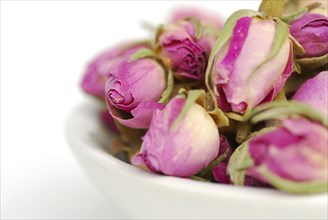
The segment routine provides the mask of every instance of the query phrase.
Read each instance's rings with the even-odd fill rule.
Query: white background
[[[107,198],[86,178],[76,162],[66,142],[64,133],[65,121],[69,113],[75,106],[86,98],[79,89],[79,81],[88,60],[101,50],[122,40],[147,36],[147,32],[140,27],[140,21],[145,20],[157,24],[163,21],[169,10],[177,5],[191,5],[202,6],[218,12],[224,17],[241,8],[257,9],[260,1],[215,1],[189,2],[163,1],[157,2],[145,1],[141,2],[133,1],[79,1],[29,1],[1,1],[1,219],[8,219],[13,218],[38,219],[60,218],[71,219],[123,218],[125,210],[120,210]]]

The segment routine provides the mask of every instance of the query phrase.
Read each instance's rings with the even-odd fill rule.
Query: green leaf
[[[263,166],[262,166],[257,168],[257,170],[260,174],[266,178],[271,185],[280,190],[285,191],[290,193],[301,194],[305,194],[318,193],[327,192],[328,190],[328,180],[316,181],[297,182],[293,181],[284,179],[275,174],[268,170],[269,169]]]
[[[156,57],[156,53],[150,49],[146,48],[142,48],[131,56],[131,60],[134,61],[141,58],[150,57]]]
[[[248,170],[254,163],[249,153],[249,148],[248,141],[247,141],[242,144],[235,150],[230,158],[227,169],[228,173],[230,176],[231,181],[236,185],[244,185],[245,177]]]
[[[250,120],[251,122],[255,124],[262,121],[273,119],[277,119],[281,120],[290,117],[305,117],[311,120],[319,122],[326,127],[328,127],[328,117],[317,111],[308,105],[298,102],[292,101],[286,102],[288,101],[274,101],[274,102],[257,106],[246,120]]]
[[[205,83],[207,88],[211,95],[214,102],[215,108],[217,108],[217,102],[214,91],[213,92],[212,85],[212,78],[211,74],[215,57],[217,53],[223,46],[223,45],[227,43],[231,37],[232,33],[237,21],[238,20],[243,17],[248,16],[260,16],[260,13],[256,11],[250,10],[239,10],[232,14],[227,20],[211,52],[209,59],[207,68],[205,74]]]
[[[259,12],[261,12],[264,16],[275,17],[280,17],[282,14],[284,9],[285,1],[286,0],[262,0],[262,1],[259,8]]]
[[[205,91],[203,90],[189,90],[186,98],[185,103],[181,111],[177,117],[176,117],[171,126],[173,128],[175,128],[178,124],[184,117],[190,108],[203,93],[204,95]]]
[[[168,101],[171,94],[173,90],[174,82],[173,72],[170,70],[168,70],[167,76],[168,74],[167,82],[167,86],[165,90],[162,94],[161,99],[160,98],[159,103],[167,103],[167,101]]]

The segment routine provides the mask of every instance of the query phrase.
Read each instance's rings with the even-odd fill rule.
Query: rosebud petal
[[[130,56],[131,55],[142,48],[147,48],[150,46],[145,43],[132,43],[128,44],[122,44],[113,48],[107,50],[98,56],[90,62],[84,75],[82,79],[81,86],[84,91],[89,94],[100,98],[104,97],[105,88],[105,84],[107,80],[105,75],[110,68],[117,62],[124,57]]]
[[[305,51],[305,53],[299,58],[308,58],[319,57],[324,55],[328,53],[328,17],[318,14],[310,13],[306,13],[294,21],[290,25],[290,32],[293,37],[301,44]]]
[[[276,55],[271,58],[273,48],[276,44],[276,32],[279,32],[277,23],[272,20],[267,20],[249,16],[238,19],[235,25],[229,42],[222,47],[217,53],[214,62],[213,77],[214,83],[220,95],[219,100],[219,105],[226,111],[232,111],[240,113],[244,112],[248,106],[253,107],[263,102],[272,100],[275,95],[280,91],[292,71],[292,51],[291,44],[288,38],[281,42],[281,47],[276,51]]]
[[[119,109],[126,111],[130,111],[138,106],[140,102],[151,101],[158,101],[166,87],[165,71],[161,65],[156,61],[152,59],[148,58],[140,59],[135,61],[125,60],[121,61],[115,68],[110,69],[107,74],[108,80],[106,86],[106,97],[109,103]]]
[[[127,118],[124,117],[114,106],[109,104],[108,106],[111,116],[118,121],[123,125],[132,128],[141,129],[148,128],[150,124],[152,117],[154,111],[158,109],[161,110],[165,107],[165,105],[160,103],[154,102],[141,102],[135,109],[131,110],[131,117]]]
[[[301,86],[297,91],[293,97],[293,100],[308,104],[309,105],[313,108],[321,112],[328,117],[328,71],[323,71],[325,72],[322,72],[316,76],[308,80],[304,83]]]
[[[133,61],[126,59],[121,61],[112,68],[109,71],[106,75],[108,78],[106,85],[106,99],[111,115],[122,124],[134,128],[148,128],[154,109],[162,109],[162,104],[157,103],[166,87],[165,71],[161,65],[156,60],[149,58],[143,58]],[[126,113],[132,113],[130,115]]]
[[[177,97],[170,101],[162,111],[156,110],[154,113],[149,130],[146,134],[139,154],[132,159],[132,163],[136,165],[145,164],[150,170],[168,175],[183,177],[191,176],[197,173],[207,166],[209,163],[217,157],[219,149],[219,136],[218,129],[214,121],[200,105],[193,103],[184,116],[177,124],[173,123],[181,112],[185,102],[185,98]]]
[[[174,71],[177,77],[190,79],[199,80],[203,79],[207,65],[208,58],[211,50],[211,41],[207,39],[200,32],[200,37],[197,36],[197,28],[195,24],[190,21],[183,20],[176,23],[174,23],[164,26],[164,29],[158,37],[158,41],[157,43],[160,50],[160,55],[163,59],[166,64]]]

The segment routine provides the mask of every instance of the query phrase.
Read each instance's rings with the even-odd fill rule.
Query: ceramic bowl
[[[88,101],[76,107],[69,117],[67,123],[66,132],[68,141],[71,148],[82,167],[88,175],[102,190],[110,199],[120,206],[128,218],[147,219],[244,219],[328,219],[328,198],[327,193],[312,195],[292,195],[272,189],[233,186],[202,182],[186,179],[153,174],[139,169],[115,158],[107,152],[111,142],[111,135],[104,131],[97,115],[101,106],[95,102]]]

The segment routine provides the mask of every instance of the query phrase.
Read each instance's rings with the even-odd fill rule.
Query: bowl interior
[[[97,115],[102,106],[97,101],[89,100],[74,109],[68,118],[66,132],[69,143],[75,155],[81,160],[86,171],[90,173],[97,173],[97,170],[102,170],[98,176],[93,176],[100,184],[108,176],[108,183],[104,184],[106,188],[108,184],[116,184],[116,182],[124,178],[124,185],[126,192],[130,192],[132,196],[149,196],[150,199],[155,196],[159,197],[163,196],[174,197],[179,201],[181,198],[197,200],[199,204],[208,201],[222,203],[223,198],[227,201],[225,205],[229,207],[229,201],[233,204],[247,207],[247,204],[251,204],[256,202],[259,208],[268,209],[272,209],[269,204],[276,204],[275,207],[286,207],[286,212],[299,213],[291,217],[308,216],[312,213],[317,212],[316,217],[327,218],[327,208],[328,198],[327,193],[311,195],[295,195],[289,194],[272,189],[248,187],[242,187],[197,181],[184,178],[179,178],[149,173],[126,163],[112,156],[108,152],[113,136],[104,129]],[[263,200],[266,205],[257,203]],[[113,189],[108,189],[113,196]],[[92,172],[88,167],[94,167]],[[139,195],[140,190],[144,192]],[[178,199],[176,195],[180,195]]]

